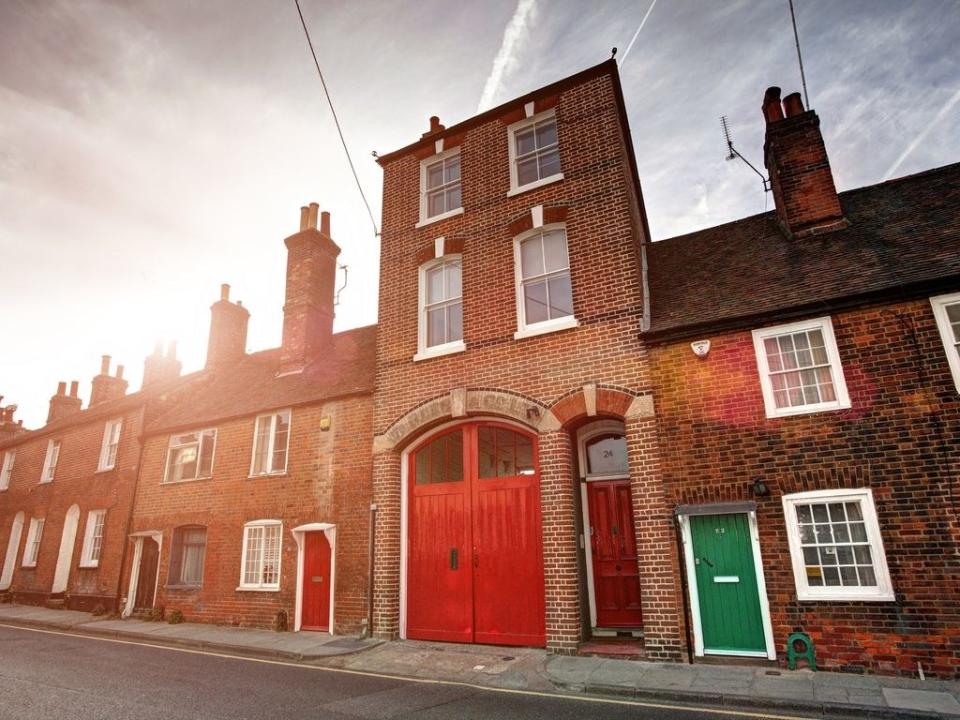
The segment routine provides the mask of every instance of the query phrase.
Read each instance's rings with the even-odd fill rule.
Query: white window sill
[[[463,214],[464,210],[462,206],[461,207],[427,218],[423,219],[416,224],[414,228],[420,228],[432,224],[436,222]]]
[[[568,329],[578,327],[579,323],[574,316],[569,316],[560,319],[547,321],[528,326],[515,332],[514,339],[517,340],[532,337]]]
[[[164,486],[169,485],[177,485],[195,482],[212,479],[212,476],[204,476],[206,477],[191,478],[187,478],[179,480],[163,480],[160,484]]]
[[[888,602],[895,601],[895,595],[891,592],[874,593],[868,594],[846,593],[831,595],[812,595],[807,592],[797,592],[797,599],[802,602]]]
[[[50,484],[54,481],[52,479],[50,480],[41,480],[37,483],[40,485]]]
[[[562,172],[524,185],[510,189],[506,195],[507,197],[511,197],[563,180],[564,176]]]
[[[850,409],[850,403],[831,402],[814,405],[797,406],[789,408],[773,409],[768,408],[766,412],[766,418],[772,419],[825,412],[831,412],[841,410]]]
[[[252,587],[238,586],[236,589],[237,592],[279,592],[279,586],[275,587]]]
[[[280,471],[276,471],[265,473],[254,474],[248,475],[247,479],[254,479],[266,477],[278,477],[286,475],[287,473],[286,469]]]
[[[108,472],[114,469],[116,467],[114,466],[109,466],[111,467],[98,468],[95,472],[95,474],[103,473]]]
[[[177,591],[182,592],[194,591],[198,591],[202,589],[202,585],[178,584],[168,584],[164,586],[165,590]]]
[[[456,341],[458,342],[447,343],[443,345],[436,346],[419,351],[413,357],[414,362],[440,357],[465,351],[466,347],[464,341]]]
[[[22,569],[35,569],[36,567],[36,563],[32,564],[23,564],[21,565]]]
[[[99,565],[98,561],[94,562],[82,562],[77,566],[81,569],[96,569]]]

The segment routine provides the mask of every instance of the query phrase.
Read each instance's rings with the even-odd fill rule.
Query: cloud
[[[960,100],[960,89],[958,89],[946,103],[941,108],[931,121],[914,138],[888,169],[882,179],[884,181],[889,180],[902,164],[925,139],[930,132],[954,107]]]
[[[504,77],[517,63],[519,54],[529,33],[530,26],[535,10],[536,0],[519,0],[515,12],[505,28],[500,49],[494,59],[491,71],[486,80],[477,109],[480,112],[492,106],[493,101],[500,89]]]
[[[618,67],[622,67],[623,64],[626,58],[647,21],[653,9],[656,4],[657,0],[652,0],[638,27],[619,62]]]

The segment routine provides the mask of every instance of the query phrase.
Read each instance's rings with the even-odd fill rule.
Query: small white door
[[[2,573],[0,576],[0,590],[5,590],[9,589],[12,583],[13,574],[16,563],[16,558],[19,547],[24,521],[24,512],[20,511],[15,515],[12,525],[5,557]]]
[[[53,584],[51,588],[51,594],[64,593],[67,587],[72,561],[79,520],[80,511],[78,505],[74,504],[69,509],[66,514]]]

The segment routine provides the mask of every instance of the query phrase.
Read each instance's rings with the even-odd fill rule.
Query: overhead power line
[[[379,236],[379,231],[370,205],[365,195],[347,145],[322,72],[317,57],[301,8],[298,0],[294,0],[310,51],[327,101],[342,145],[351,171],[373,227],[375,235]]]

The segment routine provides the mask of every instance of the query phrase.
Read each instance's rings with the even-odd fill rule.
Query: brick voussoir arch
[[[447,393],[436,396],[414,407],[391,424],[385,431],[374,438],[374,454],[401,449],[429,429],[447,420],[465,419],[471,416],[496,416],[512,420],[536,432],[555,428],[556,421],[544,403],[512,391],[484,388],[454,388]]]
[[[560,427],[568,427],[580,419],[599,416],[612,417],[623,419],[638,417],[650,417],[654,416],[653,398],[651,393],[640,393],[616,386],[587,383],[583,387],[574,389],[557,399],[550,408],[551,414]]]

